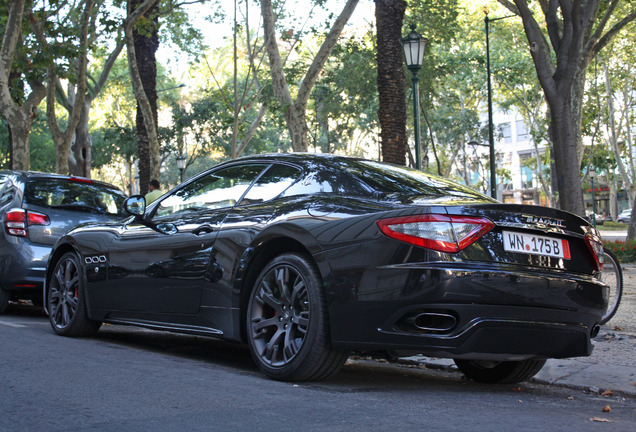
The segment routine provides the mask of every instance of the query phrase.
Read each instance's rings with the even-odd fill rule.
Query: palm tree
[[[406,8],[406,0],[376,0],[377,52],[377,58],[378,70],[377,81],[379,97],[379,110],[378,115],[381,128],[381,151],[383,161],[406,166],[406,110],[405,79],[401,41],[402,26]]]

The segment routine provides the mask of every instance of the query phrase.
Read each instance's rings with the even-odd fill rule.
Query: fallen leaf
[[[612,390],[608,389],[606,390],[602,393],[601,392],[601,396],[610,396],[614,394]]]
[[[623,329],[623,328],[619,326],[615,326],[614,329],[616,331],[622,331]]]
[[[574,398],[575,397],[571,396],[566,399],[570,400],[574,400]]]
[[[610,412],[612,411],[608,403],[607,405],[603,407],[602,412]]]
[[[512,389],[513,391],[517,392],[521,392],[522,390],[522,388],[520,387],[516,387]]]
[[[588,419],[593,422],[614,422],[614,421],[603,418],[595,417]]]

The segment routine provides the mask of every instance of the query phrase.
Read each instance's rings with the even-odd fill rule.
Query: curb
[[[596,376],[597,368],[593,365],[585,365],[578,362],[574,359],[550,359],[549,361],[561,363],[554,366],[547,363],[539,373],[527,382],[571,389],[585,393],[602,395],[606,392],[626,398],[636,398],[636,370],[632,372],[634,380],[633,389],[628,386],[631,384],[616,386],[585,384],[577,381],[586,380],[585,375],[590,373]],[[431,370],[437,370],[462,374],[451,359],[422,357],[424,356],[414,356],[397,359],[397,363],[403,365],[424,367]],[[615,374],[599,374],[597,383],[602,383],[608,380],[618,379],[616,375],[624,376],[626,372],[624,367],[614,367],[610,368]],[[552,373],[555,367],[565,366],[564,371],[559,377]]]

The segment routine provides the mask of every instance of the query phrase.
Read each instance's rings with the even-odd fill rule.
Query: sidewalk
[[[605,229],[601,226],[597,226],[602,239],[605,241],[611,241],[609,242],[618,241],[625,241],[627,236],[627,229],[621,230],[609,230]]]
[[[624,286],[622,300],[616,315],[608,323],[601,327],[601,331],[593,341],[594,349],[592,356],[566,359],[550,359],[542,369],[532,380],[536,382],[579,389],[587,392],[600,393],[609,390],[616,394],[631,397],[636,397],[636,264],[623,265]],[[417,356],[401,359],[410,364],[421,364],[432,369],[441,369],[458,371],[452,360]]]

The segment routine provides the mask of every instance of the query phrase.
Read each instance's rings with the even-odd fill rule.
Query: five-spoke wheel
[[[348,353],[332,349],[328,336],[328,323],[320,276],[309,258],[299,254],[284,254],[271,261],[259,275],[250,297],[247,314],[247,329],[249,345],[253,357],[260,369],[272,378],[292,381],[325,379],[335,374],[346,360]]]
[[[48,281],[48,288],[47,305],[50,321],[54,331],[58,334],[68,336],[87,336],[96,332],[102,323],[88,319],[86,310],[83,274],[77,255],[73,253],[65,253],[56,263]]]

